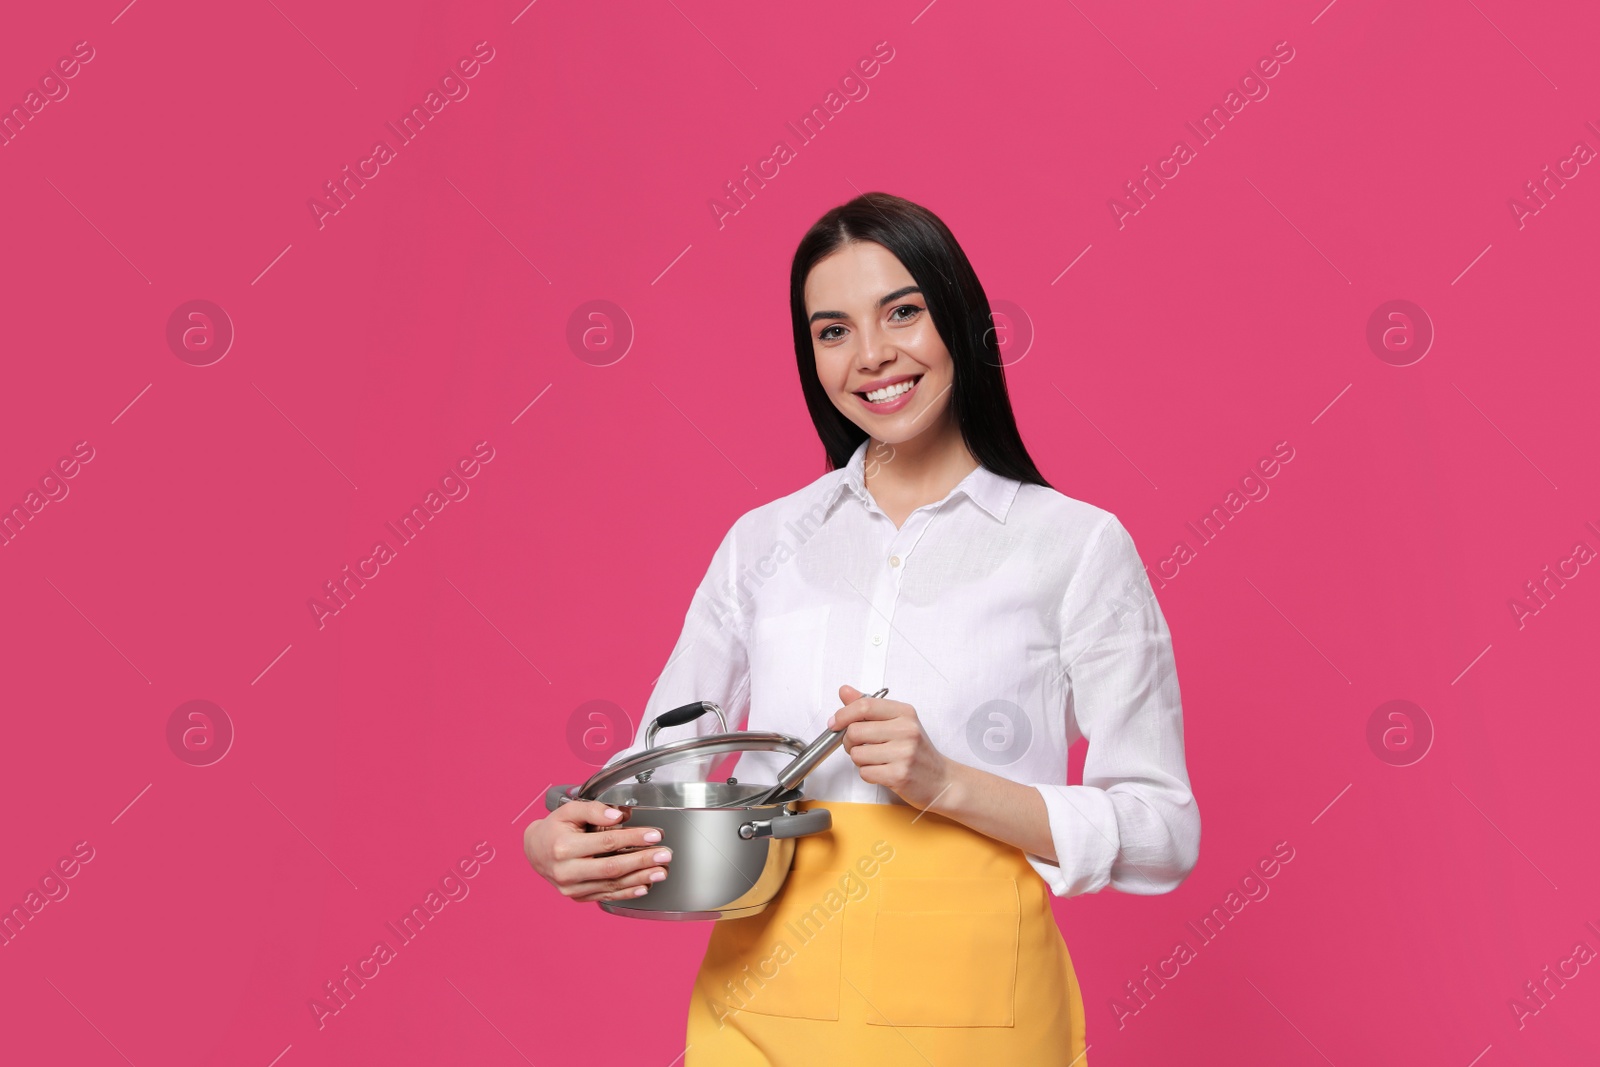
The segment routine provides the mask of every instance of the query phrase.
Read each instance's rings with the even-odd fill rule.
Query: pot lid
[[[726,721],[719,706],[712,702],[702,701],[675,709],[659,716],[647,729],[645,750],[600,769],[569,796],[575,800],[594,800],[605,788],[635,777],[647,782],[654,768],[693,757],[705,757],[743,751],[775,751],[797,756],[806,750],[807,742],[787,734],[767,731],[727,731],[679,740],[659,747],[654,746],[655,733],[661,728],[684,724],[698,718],[707,711],[713,711],[725,729]]]

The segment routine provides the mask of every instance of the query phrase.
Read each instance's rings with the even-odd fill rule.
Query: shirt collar
[[[1010,507],[1022,484],[992,471],[980,464],[951,491],[951,495],[963,494],[998,522],[1004,523]],[[846,466],[833,472],[834,481],[825,499],[830,507],[847,490],[852,492],[864,503],[876,506],[864,484],[865,455],[870,443],[869,439],[860,443]]]

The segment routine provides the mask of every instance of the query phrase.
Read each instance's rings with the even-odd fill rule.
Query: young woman
[[[652,717],[690,701],[713,700],[750,728],[810,737],[845,724],[845,744],[807,777],[800,807],[827,806],[833,830],[798,840],[789,879],[764,913],[715,923],[690,1003],[685,1064],[1086,1064],[1083,998],[1048,900],[1111,888],[1141,895],[1172,891],[1196,864],[1201,824],[1185,766],[1179,689],[1168,630],[1129,534],[1113,514],[1052,490],[1029,457],[1013,419],[985,291],[950,230],[930,211],[898,197],[870,192],[826,213],[803,238],[792,262],[791,304],[800,383],[831,470],[803,489],[742,515],[722,541],[689,608],[681,636],[648,702],[633,753]],[[570,803],[527,828],[525,850],[537,871],[575,901],[624,900],[670,874],[670,855],[648,849],[597,859],[602,851],[653,843],[648,827],[586,833],[616,825],[618,813],[598,802]],[[747,751],[735,771],[743,782],[774,781],[787,755]],[[1067,749],[1088,739],[1082,786],[1067,786]],[[718,728],[705,717],[661,734],[658,744]],[[656,781],[697,777],[691,761],[658,768]],[[893,699],[862,696],[887,686]]]

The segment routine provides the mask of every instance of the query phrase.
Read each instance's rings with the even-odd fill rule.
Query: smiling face
[[[804,297],[819,380],[834,406],[873,439],[896,446],[932,430],[942,432],[949,428],[953,359],[932,320],[924,297],[904,265],[884,247],[874,242],[852,241],[816,263],[805,280]]]

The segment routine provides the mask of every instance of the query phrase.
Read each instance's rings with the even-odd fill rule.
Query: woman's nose
[[[862,342],[859,363],[861,370],[868,372],[873,372],[886,363],[890,362],[895,356],[892,346],[883,340],[869,336],[864,336]]]

